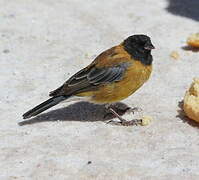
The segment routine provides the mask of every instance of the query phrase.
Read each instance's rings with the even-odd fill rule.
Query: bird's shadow
[[[181,119],[183,122],[188,124],[192,126],[192,127],[196,127],[199,128],[199,123],[198,123],[193,120],[192,120],[186,116],[186,115],[183,109],[183,101],[181,101],[178,103],[178,107],[180,108],[178,111],[178,115],[176,117]]]
[[[20,126],[49,121],[79,121],[86,122],[105,121],[114,118],[114,116],[108,112],[104,105],[90,104],[92,103],[84,102],[77,102],[79,103],[72,104],[66,107],[61,108],[44,113],[33,118],[28,120],[23,121],[18,123]],[[120,115],[123,115],[129,108],[126,104],[122,103],[115,103],[112,108]]]
[[[199,52],[199,48],[188,46],[183,46],[182,49],[186,51]]]
[[[166,8],[168,12],[172,13],[172,14],[181,16],[193,19],[194,20],[199,21],[199,1],[197,0],[168,0],[169,3],[167,8]]]

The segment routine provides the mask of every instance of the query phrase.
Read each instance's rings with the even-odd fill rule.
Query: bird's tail
[[[32,109],[28,111],[24,114],[23,115],[23,119],[25,119],[29,118],[33,116],[35,116],[48,109],[56,105],[62,101],[63,101],[69,98],[70,96],[70,95],[68,96],[61,96],[53,97],[49,99],[38,105]]]

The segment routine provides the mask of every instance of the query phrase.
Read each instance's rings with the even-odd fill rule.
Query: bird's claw
[[[120,125],[121,123],[121,121],[118,121],[110,120],[105,123],[107,124]]]
[[[106,123],[108,124],[110,123],[114,125],[131,126],[136,125],[137,126],[142,124],[142,119],[133,119],[135,120],[127,121],[128,120],[117,121],[111,120]]]

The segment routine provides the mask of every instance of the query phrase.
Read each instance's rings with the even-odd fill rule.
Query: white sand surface
[[[184,95],[185,91],[189,86],[193,77],[199,77],[199,51],[182,47],[186,46],[186,38],[192,33],[199,32],[199,0],[193,0],[100,0],[0,0],[0,85],[1,89],[0,98],[0,180],[55,180],[124,180],[199,180],[199,126],[185,118],[179,107]],[[88,64],[102,51],[119,43],[128,36],[137,33],[143,33],[150,36],[156,48],[153,52],[154,62],[154,70],[151,78],[140,90],[123,102],[133,107],[139,107],[143,109],[143,114],[153,116],[153,122],[147,126],[139,126],[127,127],[108,125],[103,121],[104,107],[81,102],[70,104],[61,104],[41,115],[20,126],[19,122],[23,121],[22,114],[29,109],[48,98],[48,92],[56,88],[74,73]],[[180,58],[176,61],[169,56],[172,51],[178,51]],[[132,114],[125,114],[125,118],[133,118]]]

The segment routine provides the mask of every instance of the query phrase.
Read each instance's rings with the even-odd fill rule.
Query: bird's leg
[[[114,103],[116,104],[107,104],[105,105],[106,109],[107,110],[105,116],[104,114],[104,119],[112,118],[114,118],[112,117],[116,115],[114,114],[108,109],[111,108],[117,113],[117,114],[121,116],[127,112],[132,112],[131,109],[131,108],[124,104]]]
[[[121,116],[126,113],[130,114],[131,113],[135,114],[135,112],[139,112],[138,113],[142,111],[142,109],[138,107],[136,107],[132,108],[128,106],[125,104],[120,103],[117,103],[113,104],[109,104],[105,105],[106,109],[108,110],[106,114],[104,115],[104,119],[113,117],[114,114],[108,109],[111,107],[113,107],[111,108]]]
[[[128,107],[126,110],[127,113],[133,113],[134,114],[136,112],[141,112],[142,110],[142,109],[138,107],[133,107],[135,108]]]
[[[107,107],[110,112],[120,120],[120,122],[116,122],[112,120],[111,120],[106,123],[122,124],[120,125],[126,126],[137,125],[142,123],[142,120],[140,119],[136,119],[129,121],[128,121],[123,118],[114,110],[109,106]]]

